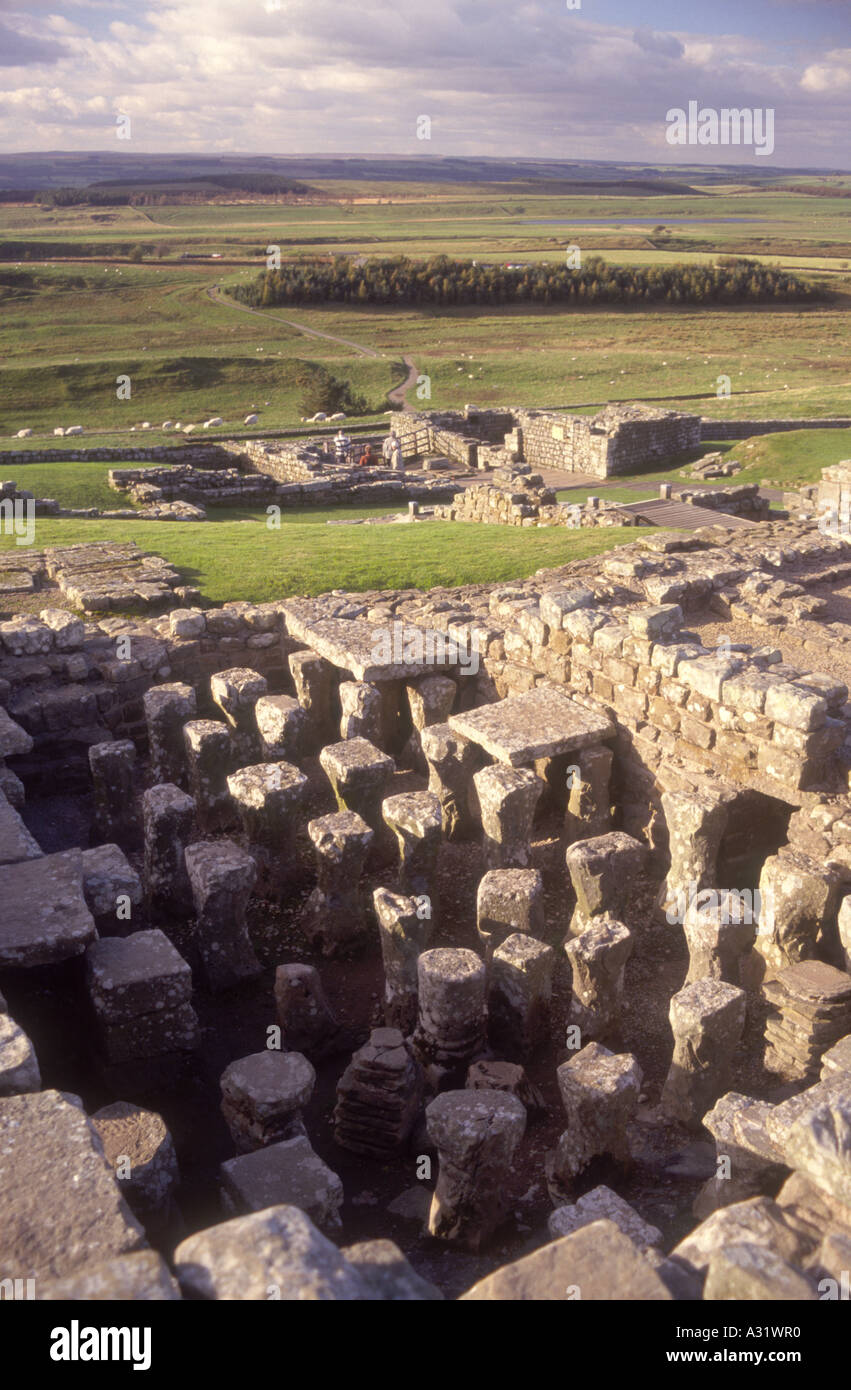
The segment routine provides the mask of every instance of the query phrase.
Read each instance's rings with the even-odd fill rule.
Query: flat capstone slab
[[[295,800],[307,785],[307,779],[297,767],[284,761],[247,766],[228,776],[227,781],[228,790],[238,805],[262,811],[268,799],[278,793],[288,794]]]
[[[537,688],[532,691],[508,697],[500,701],[450,716],[449,725],[452,730],[477,744],[498,761],[516,767],[528,765],[536,760],[566,754],[600,743],[614,735],[614,725],[603,716],[573,701],[557,689]]]
[[[319,760],[323,770],[345,790],[353,784],[357,786],[363,779],[364,775],[389,776],[395,769],[395,761],[364,738],[356,737],[326,746],[321,750]]]
[[[147,1247],[143,1230],[130,1211],[103,1153],[94,1127],[85,1114],[79,1098],[50,1090],[0,1099],[0,1190],[3,1194],[2,1270],[21,1278],[55,1279],[86,1269],[108,1259]]]
[[[121,1021],[141,1015],[173,1009],[191,999],[192,981],[190,967],[162,931],[153,929],[135,932],[125,938],[101,938],[89,948],[86,961],[90,995],[102,1019]]]
[[[84,899],[82,857],[80,850],[70,850],[3,866],[0,873],[0,967],[30,967],[51,964],[82,954],[97,936],[94,920]]]
[[[447,659],[455,645],[445,633],[410,624],[389,621],[381,625],[358,619],[323,619],[312,622],[286,607],[287,631],[292,638],[303,642],[341,671],[351,673],[356,680],[368,682],[409,679],[458,664],[457,653],[454,660]],[[419,659],[405,660],[406,654]]]

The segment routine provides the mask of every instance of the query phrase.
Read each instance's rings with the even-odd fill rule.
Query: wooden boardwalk
[[[759,524],[746,518],[682,502],[657,498],[642,502],[620,503],[621,508],[640,515],[655,526],[688,530],[695,530],[705,526],[722,525],[730,529],[752,528]]]

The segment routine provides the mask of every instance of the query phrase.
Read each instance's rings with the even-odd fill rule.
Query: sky
[[[851,0],[481,0],[199,0],[132,0],[0,0],[0,146],[8,152],[111,149],[122,130],[121,152],[511,156],[803,167],[851,169]],[[692,101],[712,110],[749,108],[774,112],[774,149],[769,158],[748,146],[673,145],[667,140],[668,112]]]

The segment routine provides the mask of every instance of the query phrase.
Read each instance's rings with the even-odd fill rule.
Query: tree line
[[[437,256],[421,263],[407,258],[371,259],[359,264],[352,258],[339,256],[330,261],[288,263],[260,274],[254,282],[230,289],[233,297],[254,308],[310,303],[455,306],[523,303],[568,305],[649,303],[688,304],[811,300],[819,296],[815,288],[787,271],[748,259],[728,258],[716,264],[678,264],[666,266],[610,265],[598,256],[589,256],[577,270],[565,265],[533,264],[510,268]]]

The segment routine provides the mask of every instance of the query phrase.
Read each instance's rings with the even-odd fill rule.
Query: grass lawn
[[[268,529],[263,520],[223,520],[204,523],[115,522],[38,519],[35,527],[37,548],[99,540],[135,540],[142,549],[159,553],[179,567],[186,581],[198,585],[206,598],[217,603],[236,598],[258,602],[291,595],[313,595],[336,588],[359,591],[384,588],[448,586],[519,579],[547,567],[598,554],[637,538],[633,527],[576,531],[552,528],[529,529],[446,522],[376,526],[327,526],[328,513],[283,515],[281,530]],[[12,536],[0,536],[1,549],[14,547]],[[334,517],[354,514],[338,510]]]
[[[761,481],[764,477],[773,485],[786,488],[795,488],[804,484],[820,481],[822,469],[851,457],[851,429],[834,429],[772,434],[733,444],[731,456],[743,464],[743,471],[730,481],[739,482]]]
[[[32,492],[38,498],[53,498],[66,508],[95,508],[107,510],[134,506],[126,492],[117,492],[108,486],[108,473],[110,468],[122,465],[99,462],[68,461],[29,464],[15,468],[13,464],[9,467],[19,487]]]

